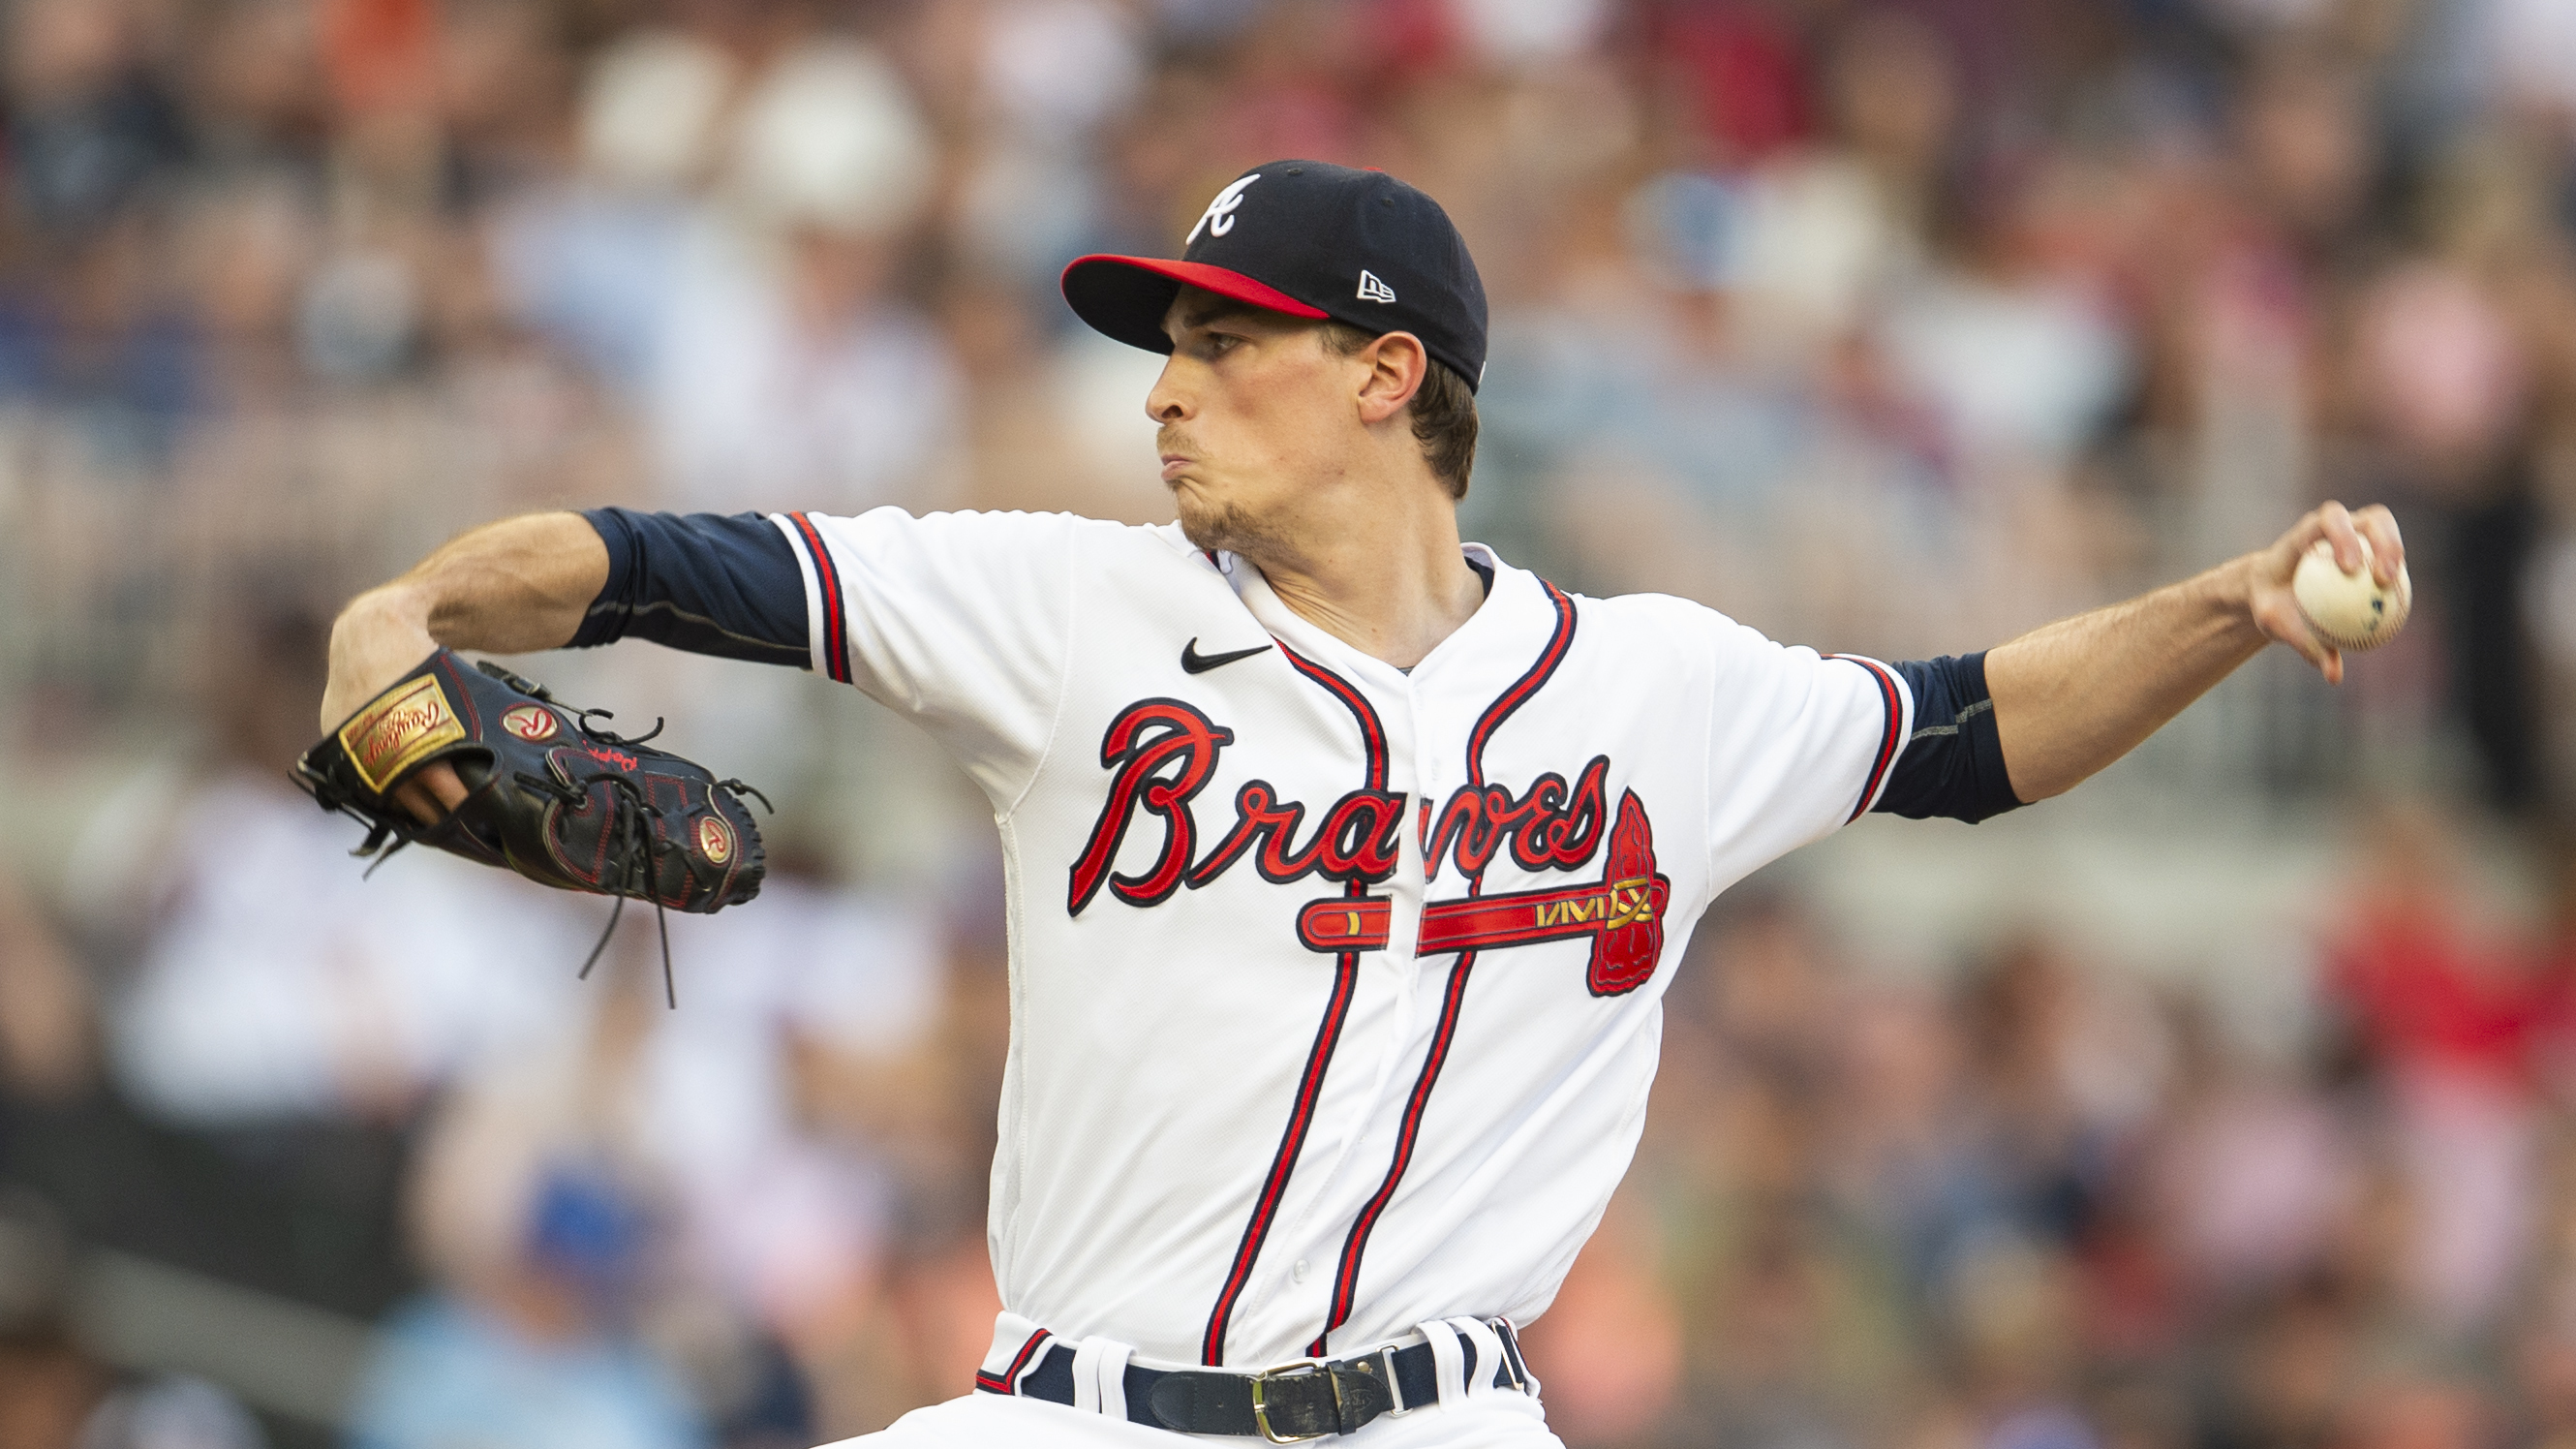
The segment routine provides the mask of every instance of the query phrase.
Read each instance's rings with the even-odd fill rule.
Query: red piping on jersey
[[[1337,953],[1334,988],[1302,1075],[1291,1115],[1230,1270],[1214,1306],[1203,1340],[1202,1359],[1207,1366],[1221,1366],[1231,1314],[1258,1258],[1310,1126],[1316,1102],[1355,991],[1360,953],[1347,950]],[[1383,792],[1388,775],[1388,754],[1383,727],[1372,706],[1358,690],[1334,672],[1303,657],[1280,640],[1280,652],[1301,673],[1333,694],[1351,711],[1360,729],[1367,760],[1367,788]],[[1347,898],[1366,898],[1366,884],[1355,879],[1346,884]]]
[[[1232,1311],[1256,1261],[1311,1122],[1316,1099],[1355,990],[1358,954],[1348,951],[1338,954],[1334,990],[1305,1066],[1292,1114],[1237,1252],[1236,1258],[1213,1310],[1203,1344],[1203,1364],[1222,1365],[1224,1340]]]
[[[1559,617],[1546,649],[1528,671],[1489,706],[1472,732],[1467,749],[1467,768],[1470,786],[1483,787],[1482,753],[1493,732],[1547,681],[1561,662],[1573,634],[1576,615],[1569,599],[1551,583],[1540,581]],[[1481,870],[1471,882],[1471,893],[1481,877]]]
[[[1382,726],[1374,710],[1356,688],[1332,671],[1303,657],[1281,640],[1277,642],[1282,654],[1297,670],[1335,695],[1353,714],[1362,732],[1368,761],[1367,789],[1382,792],[1386,787],[1388,768],[1388,751]]]
[[[1311,1356],[1324,1357],[1329,1334],[1346,1322],[1354,1304],[1357,1270],[1370,1233],[1406,1172],[1428,1100],[1442,1068],[1460,1013],[1466,984],[1476,960],[1476,952],[1463,952],[1453,966],[1445,991],[1441,1016],[1421,1072],[1411,1093],[1390,1167],[1381,1185],[1354,1222],[1339,1265],[1327,1326],[1308,1349]]]
[[[1325,1356],[1329,1334],[1347,1321],[1355,1302],[1357,1276],[1369,1237],[1406,1173],[1429,1098],[1442,1069],[1460,1015],[1466,984],[1478,956],[1474,949],[1460,951],[1445,988],[1441,1018],[1410,1097],[1387,1175],[1354,1221],[1341,1256],[1325,1329],[1308,1348],[1311,1356]],[[1485,783],[1481,756],[1495,730],[1550,679],[1568,652],[1578,618],[1570,599],[1552,584],[1540,581],[1557,616],[1549,641],[1528,670],[1489,705],[1470,734],[1465,760],[1469,785],[1481,789]],[[1468,894],[1481,894],[1482,866],[1468,875]]]
[[[825,663],[828,676],[837,682],[852,683],[846,647],[846,627],[840,586],[836,570],[818,532],[805,515],[801,512],[788,514],[811,556],[822,595]]]
[[[1886,712],[1886,723],[1880,750],[1855,807],[1844,823],[1849,824],[1869,808],[1898,755],[1902,722],[1902,702],[1893,676],[1886,668],[1871,660],[1855,656],[1833,655],[1826,657],[1860,665],[1870,673],[1880,688]]]
[[[974,1375],[977,1390],[1011,1396],[1018,1392],[1019,1382],[1031,1361],[1052,1336],[1048,1330],[1038,1329],[1026,1340],[1005,1371],[997,1376],[980,1370]]]

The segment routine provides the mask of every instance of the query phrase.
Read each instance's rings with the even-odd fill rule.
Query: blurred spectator
[[[669,1238],[668,1210],[634,1160],[637,1141],[617,1121],[647,1016],[642,991],[625,984],[604,995],[590,1032],[582,1040],[478,1082],[446,1105],[423,1148],[412,1195],[418,1241],[442,1289],[388,1319],[352,1412],[354,1442],[383,1449],[470,1441],[504,1447],[580,1441],[631,1449],[680,1449],[710,1443],[705,1422],[678,1377],[638,1337],[639,1319]]]
[[[15,881],[0,879],[0,1082],[6,1082],[6,1096],[37,1102],[60,1101],[89,1086],[96,1067],[94,1007],[87,978],[52,924],[27,901]]]
[[[86,1347],[76,1327],[74,1246],[55,1212],[33,1195],[13,1188],[0,1195],[0,1445],[8,1449],[266,1449],[268,1438],[239,1402],[215,1385],[185,1376],[121,1377],[113,1373]]]
[[[673,947],[689,965],[688,1010],[657,1020],[636,1069],[633,1109],[651,1126],[650,1160],[678,1192],[692,1259],[742,1311],[790,1340],[822,1346],[846,1327],[853,1304],[869,1297],[898,1205],[874,1140],[903,1129],[891,1111],[912,1058],[930,1041],[942,1006],[942,951],[930,923],[890,902],[834,891],[796,873],[791,855],[764,885],[761,911],[741,921],[674,920]],[[859,1121],[817,1120],[812,1085],[818,1076],[836,1084],[836,1096],[868,1115]]]
[[[471,1442],[501,1446],[533,1446],[574,1440],[619,1449],[660,1449],[709,1443],[676,1383],[631,1342],[597,1340],[575,1299],[580,1289],[555,1277],[576,1267],[550,1257],[565,1247],[541,1241],[521,1279],[497,1279],[488,1286],[501,1304],[426,1303],[398,1313],[385,1325],[377,1359],[353,1413],[352,1443],[375,1449]],[[557,1200],[561,1214],[576,1217],[600,1205]]]
[[[77,242],[112,220],[183,158],[186,146],[170,102],[145,58],[149,9],[112,0],[35,0],[12,7],[7,26],[12,168],[20,215],[28,223],[67,242]]]
[[[2317,1267],[2362,1194],[2362,1166],[2347,1123],[2303,1080],[2236,1060],[2202,1019],[2184,1034],[2186,1046],[2176,1080],[2186,1086],[2165,1108],[2147,1170],[2145,1210],[2157,1224],[2162,1246],[2195,1295],[2215,1305],[2230,1306],[2271,1292]]]
[[[417,1171],[417,1225],[429,1261],[452,1303],[420,1309],[386,1343],[378,1431],[387,1443],[413,1442],[480,1402],[497,1443],[536,1442],[555,1407],[532,1383],[497,1380],[515,1337],[553,1345],[600,1405],[624,1404],[632,1443],[691,1442],[700,1421],[730,1445],[817,1440],[815,1393],[841,1371],[840,1356],[880,1310],[886,1259],[907,1213],[893,1144],[943,1114],[906,1081],[942,1007],[939,943],[917,916],[800,880],[791,850],[752,915],[668,921],[684,1010],[663,1010],[653,964],[661,936],[647,926],[621,935],[585,1034],[470,1075],[444,1108]],[[445,1409],[399,1386],[450,1382],[489,1359],[471,1374],[483,1386]],[[409,1355],[448,1361],[446,1369],[407,1365]]]
[[[225,1392],[208,1382],[190,1378],[172,1378],[123,1387],[111,1392],[90,1415],[78,1441],[78,1449],[266,1449],[267,1438],[251,1415]]]
[[[72,1449],[81,1442],[82,1429],[110,1388],[112,1377],[73,1339],[65,1313],[71,1273],[70,1245],[57,1214],[28,1194],[13,1190],[0,1199],[0,1445],[10,1449]]]
[[[922,120],[898,73],[870,48],[817,38],[778,55],[741,100],[720,186],[731,210],[692,232],[672,278],[648,387],[669,499],[677,505],[718,511],[802,506],[854,514],[878,503],[929,497],[925,475],[951,427],[958,385],[945,346],[925,322],[890,294],[900,243],[927,199],[933,165]]]
[[[2386,1146],[2407,1196],[2411,1234],[2396,1276],[2434,1330],[2458,1334],[2482,1328],[2516,1288],[2532,1246],[2539,1144],[2530,1095],[2529,1054],[2537,1002],[2533,978],[2506,942],[2481,938],[2469,923],[2457,843],[2438,815],[2421,807],[2386,810],[2367,834],[2372,856],[2363,867],[2368,885],[2330,959],[2326,986],[2345,1013],[2380,1093]]]
[[[1105,198],[1094,171],[1099,129],[1132,103],[1145,78],[1143,39],[1131,10],[1101,0],[1012,0],[979,7],[957,65],[975,98],[975,138],[964,161],[957,204],[960,262],[1034,300],[1044,300],[1062,266],[1087,248],[1084,244],[1124,220],[1101,215]]]
[[[12,1449],[73,1449],[82,1442],[82,1429],[102,1395],[102,1372],[63,1336],[59,1329],[33,1328],[0,1333],[0,1444]]]
[[[499,220],[494,254],[513,308],[600,375],[632,393],[641,391],[656,364],[668,295],[698,211],[692,201],[713,163],[721,117],[735,83],[733,60],[716,46],[683,32],[638,31],[594,56],[585,78],[576,127],[581,172],[570,185],[523,200]]]

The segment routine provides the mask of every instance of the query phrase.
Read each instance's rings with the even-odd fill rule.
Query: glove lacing
[[[604,782],[612,788],[614,801],[608,833],[610,843],[604,876],[616,882],[611,916],[576,977],[585,981],[613,937],[628,897],[639,894],[653,900],[668,1007],[676,1010],[676,992],[663,902],[654,889],[665,853],[673,848],[666,830],[647,829],[644,817],[649,813],[657,823],[665,821],[663,808],[651,802],[632,780],[617,772],[599,771],[573,780],[516,771],[515,778],[523,786],[550,795],[568,807],[580,808],[588,801],[588,786]],[[765,810],[774,815],[774,807],[763,792],[738,779],[724,779],[713,786],[735,795],[759,799]],[[603,735],[619,744],[641,743]]]

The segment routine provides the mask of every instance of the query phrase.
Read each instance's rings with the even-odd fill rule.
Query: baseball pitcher
[[[1004,1307],[972,1389],[877,1436],[887,1445],[1177,1445],[1181,1434],[1275,1441],[1348,1435],[1356,1447],[1556,1445],[1513,1329],[1544,1312],[1631,1159],[1657,1064],[1661,997],[1696,919],[1730,882],[1872,810],[1975,821],[2061,792],[2113,761],[2274,639],[2339,680],[2342,658],[2302,621],[2289,585],[2311,544],[2390,584],[2404,557],[2389,513],[2326,505],[2268,547],[2175,585],[1969,656],[1897,664],[1781,646],[1706,608],[1667,596],[1578,597],[1459,537],[1453,512],[1471,471],[1488,312],[1474,262],[1438,204],[1389,175],[1291,159],[1247,171],[1209,203],[1178,261],[1093,255],[1066,270],[1063,295],[1085,323],[1170,359],[1147,398],[1178,523],[1142,529],[1050,514],[531,515],[471,531],[349,606],[335,628],[323,726],[336,730],[464,649],[516,652],[642,637],[690,650],[822,671],[918,721],[991,799],[1006,867],[1013,1023],[990,1192],[989,1248]],[[426,839],[531,774],[413,750],[372,780]],[[723,789],[682,785],[704,884],[670,866],[672,902],[725,900]],[[577,815],[587,775],[535,781]]]

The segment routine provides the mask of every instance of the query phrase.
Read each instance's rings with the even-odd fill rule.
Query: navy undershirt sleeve
[[[1975,823],[2021,806],[2009,783],[1985,678],[1985,653],[1898,663],[1892,666],[1907,682],[1915,701],[1915,730],[1903,749],[1875,809],[1915,819],[1944,817]]]
[[[648,639],[691,652],[810,669],[806,594],[795,553],[776,525],[754,512],[736,515],[648,513],[611,506],[583,513],[608,548],[609,577],[570,644],[586,648],[628,637]]]

